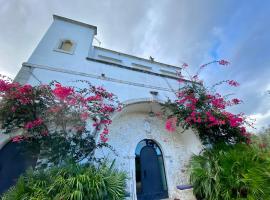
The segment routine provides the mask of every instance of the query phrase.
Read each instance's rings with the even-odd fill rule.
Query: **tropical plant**
[[[252,145],[256,148],[258,148],[265,151],[270,151],[270,127],[266,128],[263,128],[258,134],[254,135],[253,136],[252,141]]]
[[[261,150],[250,145],[242,144],[237,144],[233,146],[219,144],[210,149],[205,149],[201,155],[194,155],[191,160],[190,167],[191,174],[190,179],[193,189],[194,194],[200,199],[211,200],[232,200],[236,199],[263,200],[270,199],[270,160],[269,155],[270,151]]]
[[[117,171],[113,166],[113,163],[109,168],[107,165],[103,164],[98,167],[87,164],[80,165],[78,164],[73,163],[58,167],[54,167],[48,170],[29,171],[20,177],[16,185],[11,188],[3,195],[2,200],[78,200],[119,200],[124,199],[125,193],[125,184],[127,177],[125,173]]]

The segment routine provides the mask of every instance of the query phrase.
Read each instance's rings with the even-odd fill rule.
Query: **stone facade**
[[[164,125],[165,123],[164,119],[156,116],[149,116],[148,107],[151,106],[157,111],[160,107],[157,103],[147,102],[138,102],[125,107],[123,112],[114,117],[112,125],[110,127],[109,144],[113,146],[116,152],[114,152],[103,150],[97,153],[106,157],[110,160],[116,159],[116,165],[118,168],[127,172],[129,176],[129,180],[127,185],[127,189],[131,195],[130,199],[136,199],[135,160],[135,150],[138,143],[145,139],[150,139],[157,143],[161,150],[163,155],[166,178],[168,187],[169,197],[173,199],[175,198],[186,199],[188,200],[194,198],[191,190],[178,191],[176,187],[178,185],[185,185],[189,184],[187,167],[191,155],[199,152],[201,148],[201,143],[195,134],[191,130],[183,131],[180,127],[175,133],[170,133],[166,130]]]

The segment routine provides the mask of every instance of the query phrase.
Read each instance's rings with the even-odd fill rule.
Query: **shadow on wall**
[[[24,144],[22,143],[14,143],[10,142],[4,146],[0,151],[0,195],[1,195],[13,185],[15,184],[18,178],[27,168],[36,166],[35,165],[37,160],[37,156],[33,156],[33,154],[27,153],[23,150]]]

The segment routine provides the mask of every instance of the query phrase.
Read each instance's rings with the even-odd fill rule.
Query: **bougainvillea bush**
[[[176,92],[176,100],[172,101],[168,101],[164,104],[165,112],[168,117],[166,123],[166,129],[172,132],[176,131],[177,126],[182,126],[184,129],[191,128],[198,134],[201,140],[205,145],[199,155],[193,155],[190,162],[190,182],[193,186],[193,192],[198,199],[217,200],[244,199],[253,199],[259,200],[270,199],[270,173],[269,144],[268,139],[269,135],[258,136],[252,135],[246,131],[246,126],[253,126],[244,114],[235,114],[228,111],[228,107],[240,104],[242,101],[237,98],[231,98],[231,95],[224,96],[217,92],[217,87],[222,84],[226,84],[230,87],[236,87],[240,84],[233,80],[225,80],[217,83],[210,87],[206,87],[204,83],[199,77],[199,73],[206,67],[211,64],[218,64],[225,67],[230,63],[224,60],[219,60],[202,65],[194,76],[188,78],[179,75],[180,88]],[[184,63],[183,67],[189,66]]]
[[[85,81],[75,81],[72,85],[80,85],[80,89],[74,86],[64,86],[54,80],[49,85],[42,85],[32,86],[28,84],[24,85],[14,82],[10,79],[3,76],[0,82],[0,119],[2,132],[7,133],[12,133],[16,132],[20,134],[12,138],[13,142],[18,142],[25,141],[33,147],[39,148],[40,152],[40,157],[46,158],[46,163],[59,164],[68,158],[78,162],[87,159],[89,160],[93,158],[94,149],[107,145],[108,126],[111,122],[111,114],[117,110],[121,109],[121,105],[115,95],[107,91],[102,87],[96,87]],[[96,144],[95,139],[98,133],[101,142]],[[93,124],[92,128],[89,124]]]
[[[214,61],[201,66],[196,74],[191,77],[183,77],[180,73],[179,78],[180,87],[178,91],[176,91],[176,100],[173,101],[169,100],[164,105],[166,114],[168,118],[166,122],[166,129],[171,132],[175,131],[178,125],[182,126],[184,129],[193,128],[198,134],[201,140],[205,144],[213,144],[223,142],[233,144],[240,142],[249,143],[250,141],[250,135],[246,130],[245,125],[247,124],[245,114],[234,114],[226,110],[228,107],[236,105],[242,102],[237,98],[229,99],[229,96],[224,96],[217,92],[216,91],[216,87],[222,84],[226,84],[231,87],[236,87],[240,84],[233,80],[226,80],[218,83],[209,88],[204,85],[203,81],[199,79],[199,73],[208,65],[216,63],[223,66],[227,66],[230,63],[224,60],[219,61]],[[184,63],[183,67],[187,67],[188,65]]]

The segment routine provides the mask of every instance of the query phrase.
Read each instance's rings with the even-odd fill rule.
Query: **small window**
[[[66,39],[62,40],[60,40],[58,44],[54,50],[60,52],[71,54],[73,54],[75,48],[75,44],[72,40]]]
[[[73,43],[69,40],[65,40],[61,42],[59,48],[59,49],[64,51],[71,52],[73,45]]]

